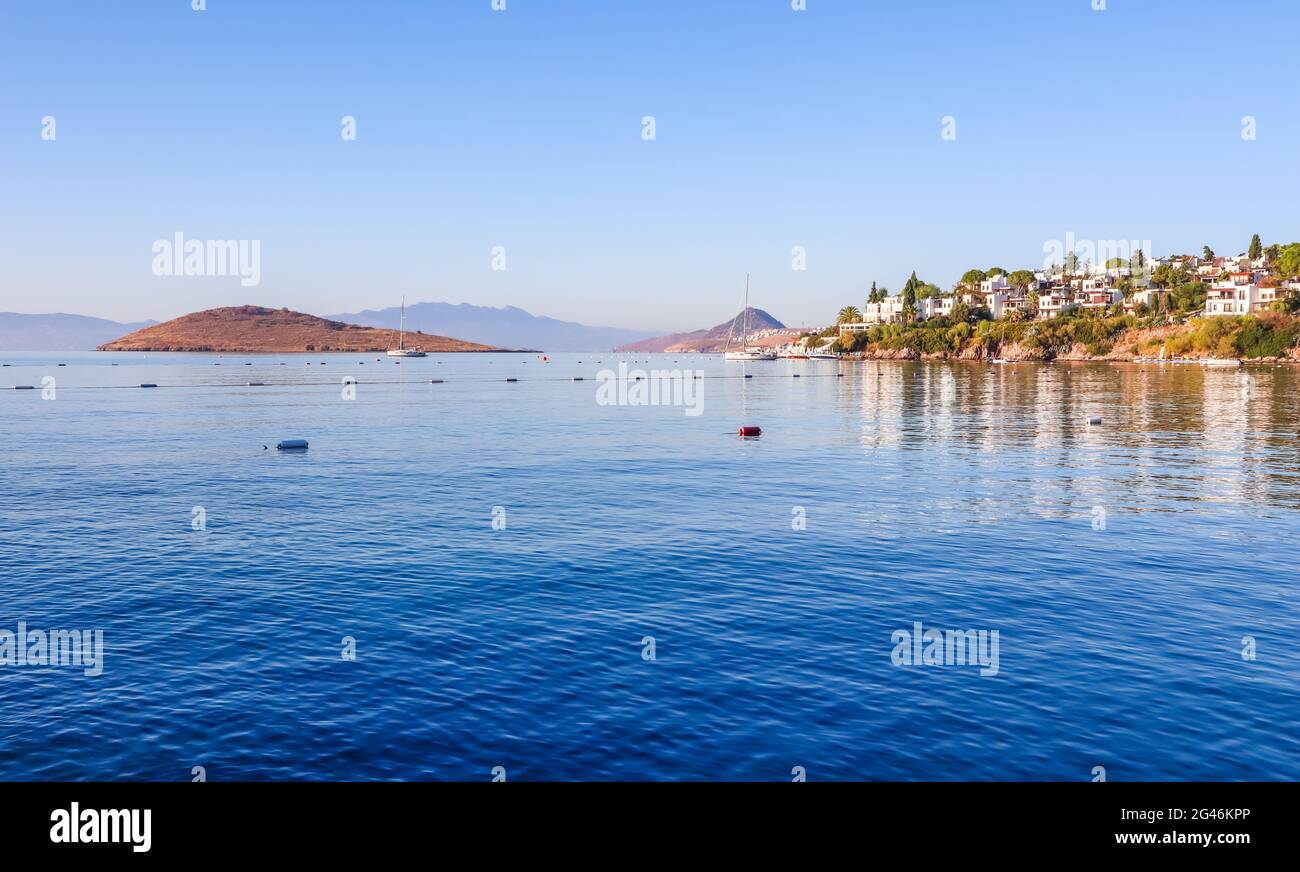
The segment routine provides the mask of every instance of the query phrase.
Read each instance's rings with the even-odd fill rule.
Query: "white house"
[[[980,282],[979,293],[986,296],[995,293],[1008,291],[1011,287],[1005,275],[998,273]]]
[[[1150,310],[1154,310],[1161,299],[1169,295],[1168,291],[1155,288],[1144,288],[1133,292],[1128,301],[1124,303],[1124,310],[1129,313],[1134,312],[1139,305],[1145,305]]]
[[[1260,306],[1260,288],[1254,284],[1238,284],[1231,282],[1224,282],[1212,286],[1208,289],[1204,312],[1205,316],[1243,315],[1267,306]]]
[[[1104,270],[1104,275],[1108,280],[1117,281],[1122,278],[1133,276],[1135,270],[1130,266],[1126,264],[1125,265],[1106,267]]]
[[[1255,302],[1256,307],[1253,311],[1265,310],[1270,308],[1272,304],[1278,300],[1285,298],[1286,292],[1274,283],[1267,286],[1257,286],[1258,290],[1258,298]]]
[[[1079,296],[1079,301],[1083,309],[1103,309],[1123,301],[1123,293],[1115,289],[1107,287],[1087,289]]]
[[[873,303],[866,303],[863,308],[863,319],[861,323],[840,325],[841,331],[854,332],[867,329],[872,326],[898,321],[902,319],[903,304],[901,294],[884,298],[883,302]]]
[[[863,308],[863,320],[857,323],[840,325],[841,331],[853,333],[864,331],[875,325],[903,322],[904,302],[902,294],[887,297],[880,303],[866,303]],[[915,320],[926,320],[951,311],[952,298],[933,298],[917,299],[915,306]]]
[[[1045,319],[1054,317],[1064,311],[1075,308],[1074,296],[1070,291],[1062,289],[1055,289],[1051,292],[1039,295],[1039,319]]]
[[[1010,298],[1009,285],[1006,290],[991,293],[983,295],[982,303],[989,311],[992,317],[996,319],[1003,317],[1007,311]]]

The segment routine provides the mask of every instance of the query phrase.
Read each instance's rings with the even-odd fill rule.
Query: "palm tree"
[[[850,305],[843,308],[839,311],[836,321],[837,324],[854,323],[859,323],[862,319],[861,312],[855,307]]]

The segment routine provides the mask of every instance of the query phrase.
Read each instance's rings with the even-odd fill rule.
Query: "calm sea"
[[[1100,766],[1108,779],[1300,779],[1300,620],[1296,559],[1300,517],[1300,372],[1284,367],[1012,366],[791,361],[742,365],[694,356],[654,356],[630,368],[703,369],[699,408],[599,404],[595,376],[627,355],[446,355],[395,363],[370,355],[8,355],[0,385],[34,384],[35,391],[0,390],[0,628],[102,630],[103,674],[72,666],[0,665],[0,779],[192,779],[336,779],[599,779],[949,779],[1092,779]],[[976,664],[896,665],[896,633],[916,625],[998,633],[996,675]],[[276,452],[283,438],[310,439],[307,453]],[[762,426],[760,439],[737,438],[740,424]]]

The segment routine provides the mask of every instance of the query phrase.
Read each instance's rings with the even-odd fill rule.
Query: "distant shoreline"
[[[327,349],[315,350],[289,349],[279,350],[231,348],[214,349],[210,348],[111,348],[102,346],[88,351],[102,353],[172,353],[205,354],[277,355],[365,354],[386,354],[388,347],[366,349]],[[544,350],[493,348],[469,348],[432,351],[426,353],[430,355],[441,354],[546,354]]]

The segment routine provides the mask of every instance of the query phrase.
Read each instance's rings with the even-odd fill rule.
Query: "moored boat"
[[[731,336],[734,329],[734,319],[729,330],[727,342],[724,348],[724,361],[771,361],[777,358],[776,352],[770,349],[748,345],[748,298],[750,277],[747,273],[742,313],[742,335],[740,348],[736,350],[731,350]]]
[[[401,318],[399,332],[399,341],[398,348],[387,350],[387,356],[399,358],[421,358],[427,356],[426,352],[420,347],[406,348],[404,345],[404,325],[405,299],[403,296],[402,305]]]

